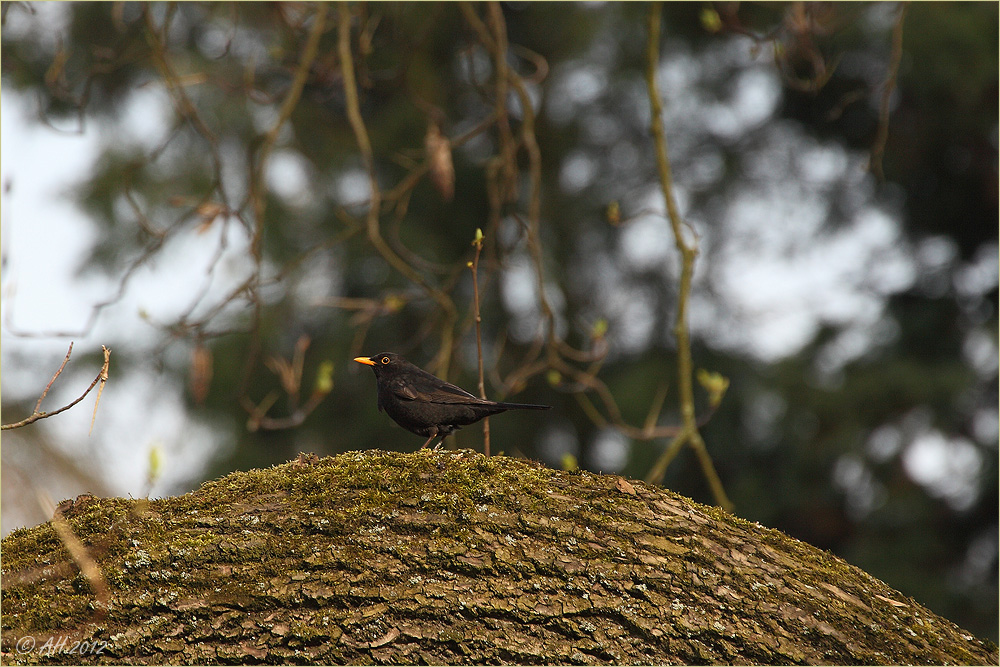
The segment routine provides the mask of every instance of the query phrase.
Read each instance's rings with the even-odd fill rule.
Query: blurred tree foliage
[[[73,195],[101,233],[83,269],[125,280],[181,236],[198,235],[224,258],[237,245],[245,253],[216,272],[240,275],[224,294],[208,278],[186,312],[161,327],[153,354],[189,385],[190,410],[237,434],[239,446],[204,474],[275,463],[303,449],[326,453],[412,441],[376,413],[373,380],[349,358],[390,349],[470,389],[476,385],[470,261],[476,228],[486,233],[479,278],[488,396],[555,404],[552,419],[513,414],[492,422],[494,448],[559,465],[568,452],[583,466],[643,477],[667,440],[630,440],[614,427],[616,409],[627,425],[677,425],[673,321],[679,266],[659,196],[644,79],[645,3],[383,3],[319,6],[306,3],[73,3],[63,6],[67,24],[57,37],[33,19],[35,3],[3,3],[3,84],[37,98],[40,121],[64,128],[96,123],[109,129],[102,154]],[[995,3],[679,3],[665,5],[660,82],[678,199],[700,245],[691,309],[695,365],[729,377],[732,387],[702,432],[736,512],[841,555],[970,630],[997,640],[997,7]],[[698,499],[713,501],[694,456],[684,451],[667,468],[664,485]],[[113,131],[124,110],[139,100],[169,125],[155,143]],[[752,286],[760,268],[775,269],[788,287],[761,306]],[[810,276],[826,270],[841,293],[810,287]],[[458,434],[461,446],[480,446],[477,428]],[[879,152],[884,180],[864,167]],[[149,348],[115,351],[122,364]],[[345,86],[345,48],[356,85]],[[709,413],[707,394],[700,392],[699,414]]]

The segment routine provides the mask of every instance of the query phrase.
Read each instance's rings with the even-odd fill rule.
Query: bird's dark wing
[[[387,382],[389,390],[400,399],[420,402],[454,404],[482,403],[483,401],[472,394],[452,384],[446,382],[422,370],[414,369],[420,371],[407,373],[405,377],[394,377]]]

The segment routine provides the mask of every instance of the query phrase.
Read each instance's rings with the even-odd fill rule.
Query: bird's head
[[[394,353],[381,353],[368,357],[357,357],[353,360],[359,363],[370,366],[375,373],[376,377],[389,376],[405,367],[411,366],[403,357]]]

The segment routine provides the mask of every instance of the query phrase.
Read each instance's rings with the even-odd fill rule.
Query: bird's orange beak
[[[375,366],[376,362],[372,360],[368,357],[355,357],[354,361],[359,363],[371,366]]]

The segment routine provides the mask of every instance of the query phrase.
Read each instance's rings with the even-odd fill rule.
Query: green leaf
[[[333,380],[334,362],[327,360],[321,363],[318,369],[315,385],[315,391],[325,394],[328,394],[332,389],[334,384]]]
[[[711,372],[704,369],[698,369],[696,373],[696,378],[708,394],[711,407],[717,407],[721,402],[730,384],[730,380],[724,376],[716,372]]]
[[[711,7],[703,7],[700,17],[702,25],[707,32],[716,33],[720,31],[722,27],[722,21],[717,11]]]

